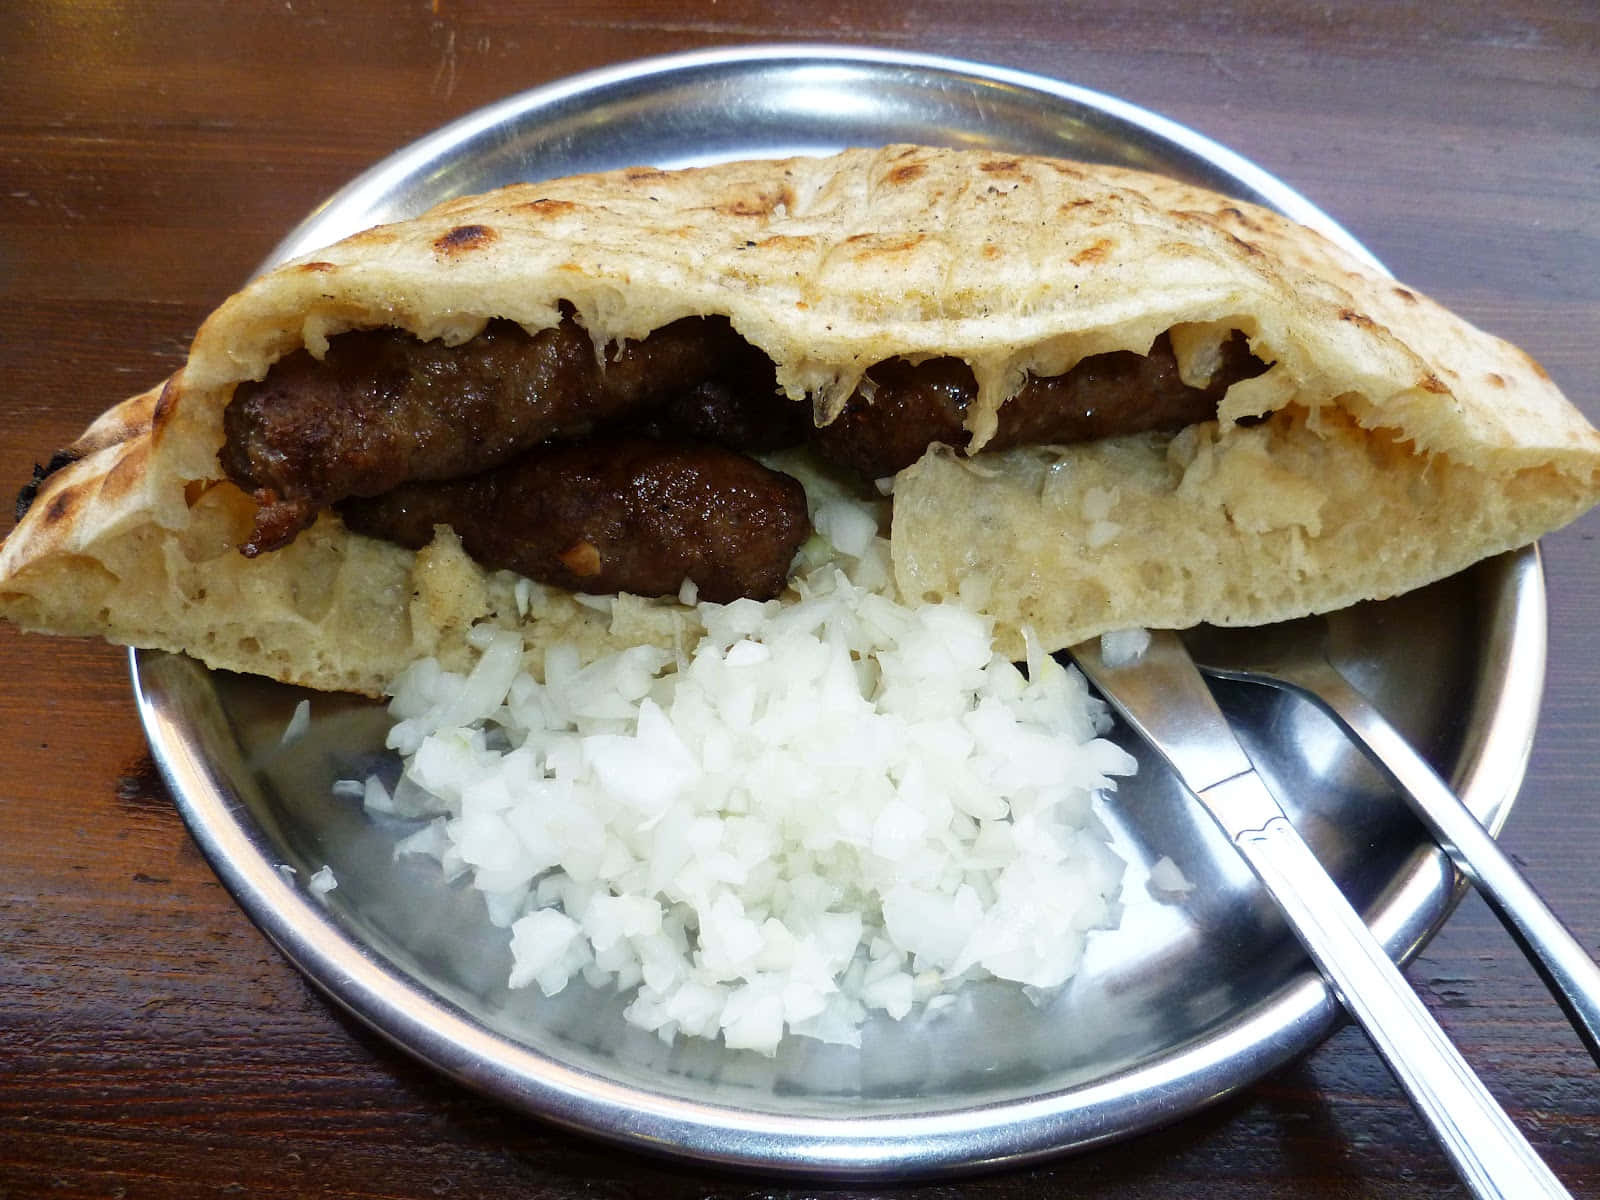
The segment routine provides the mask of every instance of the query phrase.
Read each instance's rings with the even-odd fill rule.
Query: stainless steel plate
[[[1038,1005],[1010,986],[974,985],[937,1017],[870,1023],[859,1052],[790,1038],[772,1060],[699,1042],[671,1046],[622,1024],[622,1000],[575,984],[553,1000],[505,988],[510,953],[486,922],[476,893],[443,885],[426,864],[391,859],[396,832],[329,794],[329,783],[380,763],[385,714],[379,705],[315,694],[310,734],[286,747],[279,740],[302,691],[206,670],[183,657],[136,653],[133,679],[149,740],[194,837],[245,911],[332,999],[443,1073],[536,1115],[633,1146],[745,1166],[857,1177],[980,1167],[1093,1144],[1168,1122],[1251,1081],[1313,1045],[1334,1026],[1336,1007],[1238,858],[1150,760],[1104,816],[1132,866],[1121,929],[1094,937],[1082,975]],[[342,190],[279,246],[274,261],[457,194],[524,179],[643,163],[663,166],[906,141],[1052,153],[1153,168],[1275,207],[1360,248],[1302,197],[1217,144],[1116,99],[1037,77],[952,60],[831,48],[768,48],[660,59],[579,77],[489,107],[394,155]],[[1545,608],[1538,557],[1529,549],[1367,612],[1384,633],[1371,660],[1352,665],[1370,691],[1491,825],[1503,820],[1526,764],[1544,668]],[[1274,691],[1234,686],[1221,696],[1254,753],[1291,802],[1300,827],[1396,958],[1412,954],[1449,911],[1453,877],[1388,787],[1315,710]],[[1160,902],[1143,883],[1149,863],[1170,854],[1197,888],[1182,903]],[[305,888],[311,873],[328,864],[339,886],[320,901]]]

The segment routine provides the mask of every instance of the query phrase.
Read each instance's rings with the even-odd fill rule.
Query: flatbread
[[[591,652],[628,641],[676,642],[693,633],[693,612],[671,602],[631,600],[602,607],[477,568],[448,536],[418,554],[352,534],[328,515],[288,547],[247,561],[234,550],[248,532],[253,505],[219,470],[223,409],[239,381],[262,378],[276,359],[350,329],[389,326],[456,344],[498,317],[546,329],[568,304],[599,346],[637,337],[685,316],[721,315],[774,361],[783,390],[829,422],[875,362],[957,356],[972,365],[980,392],[967,417],[975,450],[994,432],[996,412],[1028,374],[1056,375],[1089,354],[1148,348],[1170,330],[1183,371],[1198,376],[1228,330],[1242,330],[1269,371],[1230,388],[1217,419],[1172,437],[1141,435],[1068,448],[963,456],[936,450],[895,479],[894,566],[906,599],[980,599],[1014,649],[1026,624],[1054,648],[1115,627],[1271,621],[1414,588],[1568,522],[1600,498],[1600,437],[1532,360],[1274,213],[1154,175],[1056,160],[900,146],[817,159],[739,163],[680,172],[639,169],[514,187],[449,202],[413,220],[370,230],[262,276],[229,300],[200,328],[185,366],[163,387],[112,409],[75,446],[76,461],[52,474],[0,552],[0,614],[26,627],[190,652],[210,664],[319,687],[377,693],[414,657],[470,658],[469,629],[483,619],[530,628],[535,644],[571,637]]]

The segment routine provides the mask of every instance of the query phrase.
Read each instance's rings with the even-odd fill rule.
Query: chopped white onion
[[[1132,665],[1144,656],[1151,642],[1151,635],[1149,629],[1136,628],[1106,633],[1101,636],[1101,656],[1107,667],[1118,668]]]
[[[290,719],[281,736],[280,744],[287,745],[299,739],[308,730],[310,723],[310,701],[302,698],[296,705]]]
[[[307,882],[308,891],[318,900],[325,901],[327,894],[339,886],[332,870],[328,865],[324,865],[311,875]]]
[[[395,683],[389,743],[405,760],[393,791],[372,778],[360,790],[368,810],[429,819],[395,849],[437,861],[446,876],[470,875],[495,923],[509,928],[512,986],[558,992],[574,978],[633,991],[625,1019],[662,1036],[722,1037],[727,1046],[771,1054],[786,1034],[858,1045],[862,1023],[874,1011],[898,1019],[924,1006],[931,1012],[968,979],[991,975],[1046,989],[1068,979],[1082,954],[1086,931],[1111,923],[1123,869],[1090,812],[1091,795],[1134,767],[1126,753],[1100,738],[1110,719],[1078,675],[1030,646],[1026,675],[992,649],[990,621],[961,606],[897,604],[875,510],[827,485],[813,501],[817,523],[836,555],[801,573],[788,600],[697,605],[705,636],[683,658],[645,646],[582,664],[575,646],[547,647],[542,682],[522,671],[522,640],[507,630],[474,631],[481,658],[466,677],[424,660]]]

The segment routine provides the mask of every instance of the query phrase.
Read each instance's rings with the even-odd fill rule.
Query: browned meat
[[[418,340],[395,330],[356,331],[334,337],[321,362],[302,350],[278,362],[261,382],[240,385],[224,415],[226,442],[219,457],[228,476],[255,497],[262,510],[247,555],[286,545],[320,508],[348,496],[375,496],[405,481],[455,478],[486,470],[547,439],[573,439],[720,377],[723,361],[748,356],[749,348],[723,319],[685,319],[625,346],[602,367],[587,334],[570,319],[532,336],[512,321],[495,321],[460,347]]]
[[[943,358],[914,365],[901,358],[880,363],[868,370],[868,384],[858,389],[834,422],[813,432],[813,446],[821,456],[873,479],[891,475],[917,461],[932,443],[941,443],[964,447],[969,439],[963,423],[967,407],[978,392],[974,376],[965,361]]]
[[[744,364],[736,372],[703,382],[692,390],[675,396],[645,416],[635,427],[640,435],[666,439],[683,438],[756,454],[803,444],[812,429],[810,405],[791,401],[777,390],[771,361],[751,347],[757,363]]]
[[[769,599],[783,590],[792,556],[810,533],[804,493],[798,482],[737,453],[719,448],[632,439],[539,446],[508,465],[461,481],[404,484],[377,498],[347,500],[337,507],[346,524],[358,532],[418,549],[432,539],[435,524],[451,525],[471,557],[487,567],[509,569],[537,581],[587,593],[629,592],[651,596],[676,594],[685,578],[693,580],[702,599],[723,603],[742,597]]]
[[[1117,351],[1085,358],[1063,375],[1031,378],[999,411],[997,432],[984,448],[997,450],[1021,445],[1070,443],[1137,432],[1173,430],[1214,417],[1218,403],[1231,383],[1260,374],[1267,366],[1250,354],[1245,338],[1236,332],[1223,348],[1223,363],[1205,388],[1188,387],[1179,376],[1169,338],[1163,333],[1147,355]],[[964,448],[969,440],[963,418],[978,389],[970,369],[957,359],[939,359],[913,366],[900,359],[879,364],[868,371],[870,385],[853,396],[837,420],[814,434],[819,453],[872,478],[890,475],[916,461],[931,443],[943,443]]]

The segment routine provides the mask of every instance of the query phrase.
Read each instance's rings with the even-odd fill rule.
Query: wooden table
[[[1600,16],[1594,8],[1550,0],[1489,5],[1279,4],[1241,0],[1208,13],[1169,3],[829,3],[822,0],[635,0],[549,7],[520,0],[385,3],[13,0],[0,8],[0,479],[16,482],[106,405],[160,378],[179,363],[193,329],[304,212],[360,169],[430,129],[498,97],[580,70],[651,54],[769,40],[824,40],[953,54],[1035,71],[1120,95],[1210,134],[1280,175],[1343,221],[1403,278],[1529,349],[1591,415],[1600,412]],[[522,1118],[437,1077],[330,1007],[243,917],[195,850],[155,774],[131,706],[124,652],[97,644],[26,637],[0,628],[0,710],[8,736],[0,760],[0,1196],[737,1196],[807,1194],[813,1189],[648,1160]],[[1299,1062],[1167,1130],[1095,1152],[924,1190],[930,1195],[1165,1197],[1407,1197],[1460,1194],[1459,1186],[1361,1034],[1347,1029]],[[1408,974],[1433,1011],[1575,1194],[1600,1195],[1600,1092],[1595,1067],[1486,907],[1471,896]],[[1553,646],[1542,726],[1505,843],[1588,947],[1600,943],[1600,708],[1600,513],[1545,540]]]

